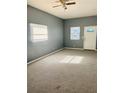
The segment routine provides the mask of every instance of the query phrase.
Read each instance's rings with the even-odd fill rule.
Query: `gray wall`
[[[97,16],[93,16],[91,17],[87,17],[72,19],[68,19],[64,21],[64,47],[79,48],[83,48],[83,42],[82,38],[84,29],[84,26],[97,25]],[[80,26],[81,30],[81,35],[80,33],[81,37],[80,40],[70,40],[70,27],[74,27],[72,26]]]
[[[27,26],[27,56],[28,62],[41,56],[49,53],[53,51],[58,49],[63,48],[63,20],[52,15],[46,13],[40,10],[34,8],[30,6],[28,6],[27,9],[27,23],[28,21]],[[39,42],[33,43],[31,40],[31,34],[29,26],[29,23],[36,23],[44,25],[47,25],[48,27],[48,41],[43,42]]]
[[[30,6],[28,6],[27,9],[27,56],[28,62],[44,55],[61,48],[66,47],[79,48],[83,48],[83,42],[82,38],[79,40],[70,40],[70,27],[76,26],[80,26],[81,28],[81,38],[83,35],[84,26],[95,25],[97,25],[97,16],[87,17],[72,19],[63,20],[59,18],[42,11],[37,9]],[[37,42],[33,43],[31,40],[31,34],[29,26],[29,23],[35,23],[45,25],[49,26],[48,27],[48,40],[46,41],[41,42]]]

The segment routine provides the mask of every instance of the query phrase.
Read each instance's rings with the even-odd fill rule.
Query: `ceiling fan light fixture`
[[[69,5],[73,5],[77,3],[75,2],[69,2],[74,0],[60,0],[55,2],[60,2],[65,10],[67,10],[67,7],[65,6]],[[59,5],[55,5],[57,6],[53,6],[53,8],[61,6]]]

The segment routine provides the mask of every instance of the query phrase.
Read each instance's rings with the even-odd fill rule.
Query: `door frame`
[[[94,49],[84,49],[84,39],[85,39],[84,35],[84,31],[85,27],[86,27],[90,26],[88,27],[93,26],[95,26],[97,28],[97,25],[88,25],[88,26],[84,26],[83,29],[83,40],[82,38],[83,42],[83,50],[93,50],[97,51],[97,31],[96,29],[96,47],[95,45],[96,48]]]

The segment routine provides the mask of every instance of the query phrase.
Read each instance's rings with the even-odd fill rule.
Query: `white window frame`
[[[31,41],[34,42],[39,42],[48,40],[48,27],[45,25],[38,24],[32,23],[30,23],[30,27],[31,35]],[[42,29],[43,25],[45,28],[46,26],[47,32],[46,36],[47,34],[47,38],[41,39],[33,39],[33,34],[34,36],[33,31],[33,27],[35,27],[36,26],[41,27]],[[44,33],[44,35],[45,35],[45,34]]]
[[[70,27],[70,40],[80,40],[80,36],[81,32],[80,30],[80,26],[75,26],[77,27]],[[79,34],[78,38],[72,38],[72,29],[79,29]],[[75,33],[75,35],[76,35],[76,34]]]

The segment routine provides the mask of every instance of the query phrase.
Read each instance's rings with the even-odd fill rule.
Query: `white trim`
[[[63,50],[65,48],[60,48],[62,49],[59,49],[55,51],[45,55],[33,60],[28,62],[27,64],[29,65],[30,64],[37,61],[49,56],[53,54]]]
[[[85,27],[96,27],[96,44],[97,42],[97,25],[90,25],[88,26],[84,26],[83,30],[84,28],[83,37],[83,47],[85,50],[84,46],[85,44],[84,45],[85,40],[85,36],[84,31],[85,33]],[[95,50],[96,52],[97,49],[85,49],[87,50]],[[95,45],[95,47],[96,47],[96,46]]]
[[[77,48],[65,47],[64,48],[64,49],[68,49],[77,50],[90,50],[97,51],[97,49],[89,49]]]
[[[63,50],[63,49],[67,49],[78,50],[88,50],[90,49],[77,48],[65,47],[63,48],[62,48],[50,53],[40,57],[31,61],[30,61],[27,63],[28,65],[37,61],[49,56],[53,54]],[[97,51],[97,49],[93,50],[96,51]]]
[[[97,51],[97,49],[84,49],[82,50],[86,50],[91,51],[89,50],[93,51]]]
[[[64,47],[64,49],[69,49],[80,50],[85,50],[82,48],[74,48],[68,47]]]

